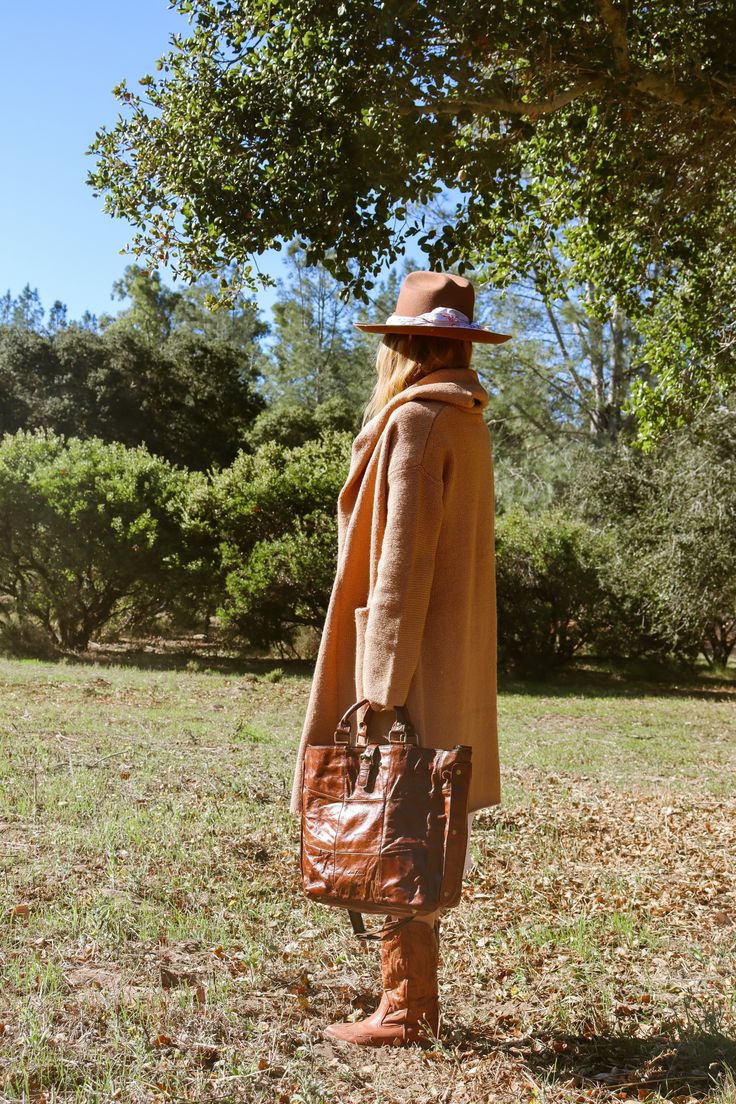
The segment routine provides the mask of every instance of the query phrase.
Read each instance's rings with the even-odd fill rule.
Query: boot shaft
[[[393,1008],[404,1008],[411,1018],[414,1012],[423,1012],[428,1005],[436,1004],[438,995],[438,966],[439,950],[437,926],[432,927],[422,921],[414,920],[381,942],[381,961],[383,986]]]

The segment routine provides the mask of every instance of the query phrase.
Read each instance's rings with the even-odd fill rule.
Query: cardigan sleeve
[[[418,661],[434,575],[435,554],[443,517],[444,484],[437,450],[427,450],[419,463],[412,456],[412,463],[389,464],[386,520],[375,584],[369,603],[363,654],[363,692],[374,710],[386,710],[405,703]]]

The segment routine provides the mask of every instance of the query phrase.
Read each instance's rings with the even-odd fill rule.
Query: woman
[[[457,742],[472,746],[471,813],[500,801],[496,714],[496,643],[493,473],[490,435],[482,413],[489,397],[470,366],[473,342],[496,343],[509,339],[473,323],[474,291],[469,281],[443,272],[412,272],[402,283],[395,313],[382,325],[357,324],[359,329],[384,335],[378,351],[376,384],[353,447],[349,473],[338,499],[338,565],[318,654],[295,773],[290,811],[300,814],[303,750],[308,743],[323,743],[348,705],[366,697],[369,702],[364,718],[370,740],[384,740],[395,718],[394,707],[404,705],[425,746],[451,749]],[[363,1045],[406,1044],[439,1030],[437,975],[440,912],[418,917],[382,940],[383,997],[376,1011],[360,1023],[335,1023],[325,1029],[326,1037]]]

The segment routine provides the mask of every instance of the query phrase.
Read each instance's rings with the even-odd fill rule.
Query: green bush
[[[270,442],[286,448],[295,448],[330,431],[355,433],[358,429],[359,417],[354,407],[341,397],[333,396],[320,404],[310,407],[296,402],[280,402],[268,407],[257,416],[245,435],[243,444],[250,452]]]
[[[271,442],[251,454],[241,453],[230,468],[212,477],[212,523],[220,536],[220,556],[226,596],[218,613],[228,630],[259,648],[275,646],[292,650],[300,632],[308,627],[318,632],[323,626],[336,569],[337,534],[336,503],[349,466],[352,439],[349,433],[325,432],[321,438],[292,449]]]
[[[607,596],[600,580],[600,568],[605,552],[600,540],[586,524],[557,509],[532,514],[516,509],[498,518],[496,529],[496,566],[499,663],[502,667],[536,671],[560,665],[602,633],[607,619]]]
[[[701,415],[693,424],[670,434],[656,449],[647,454],[621,448],[612,450],[583,472],[578,493],[579,507],[599,530],[609,535],[611,550],[608,567],[612,590],[633,596],[632,605],[643,632],[659,645],[660,653],[691,661],[701,652],[713,667],[725,667],[736,645],[736,409],[732,404]]]
[[[20,432],[0,438],[0,638],[13,653],[85,648],[95,633],[167,623],[188,626],[217,612],[225,635],[251,646],[296,654],[316,641],[323,626],[336,569],[337,535],[336,502],[349,466],[353,433],[323,429],[319,436],[293,448],[270,440],[251,453],[240,452],[230,468],[203,473],[183,470],[141,448],[58,436],[50,431]],[[496,539],[499,662],[503,666],[536,672],[562,664],[584,648],[610,658],[694,659],[701,651],[714,666],[726,665],[736,642],[736,418],[727,407],[674,434],[648,456],[625,449],[598,451],[581,464],[575,505],[534,513],[515,508],[498,517]]]
[[[176,596],[192,588],[202,565],[193,530],[191,548],[188,539],[189,500],[193,482],[205,478],[176,468],[140,447],[133,449],[95,439],[63,438],[42,430],[5,435],[0,442],[0,622],[17,645],[23,625],[31,638],[39,632],[58,649],[86,649],[91,637],[113,621],[132,622],[161,610]]]

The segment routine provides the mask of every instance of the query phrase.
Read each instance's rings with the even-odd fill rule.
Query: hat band
[[[455,327],[478,329],[483,328],[476,323],[471,322],[465,314],[455,308],[447,307],[437,307],[430,311],[416,316],[404,316],[393,314],[387,319],[386,325],[403,325]]]

